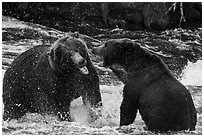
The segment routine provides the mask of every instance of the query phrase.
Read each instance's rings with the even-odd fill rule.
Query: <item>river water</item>
[[[71,105],[71,114],[74,120],[73,122],[61,122],[56,119],[56,117],[49,115],[42,116],[38,114],[33,114],[29,113],[25,115],[25,116],[18,120],[4,121],[2,119],[2,134],[13,135],[15,134],[20,135],[26,134],[25,135],[31,134],[34,135],[58,135],[56,134],[65,135],[99,135],[108,135],[143,134],[155,134],[146,130],[144,122],[141,118],[140,114],[138,114],[133,124],[119,128],[120,112],[120,106],[122,99],[123,84],[121,83],[119,84],[100,84],[100,90],[102,95],[102,99],[103,107],[99,110],[94,110],[94,116],[90,116],[88,111],[82,103],[81,98],[74,100]],[[10,63],[13,61],[14,57],[29,48],[38,44],[42,44],[42,38],[37,35],[47,36],[49,33],[49,38],[55,37],[64,33],[59,31],[37,25],[29,24],[5,17],[3,17],[3,21],[2,25],[3,31],[2,54],[3,52],[2,61],[2,79],[4,74],[4,73]],[[165,134],[178,134],[176,135],[185,134],[202,134],[202,95],[201,91],[202,87],[202,60],[198,60],[193,63],[189,61],[186,66],[183,70],[180,78],[180,82],[184,84],[189,90],[193,98],[196,108],[198,117],[197,122],[196,131],[192,132],[183,131],[179,132],[171,132]],[[21,28],[25,28],[25,30],[21,30]],[[1,112],[3,113],[3,107]],[[98,118],[95,120],[96,116]],[[34,36],[35,33],[36,39]]]
[[[101,109],[101,114],[97,114],[97,109],[96,111],[96,115],[98,115],[98,119],[94,121],[83,104],[81,98],[79,98],[72,102],[71,107],[71,114],[75,122],[61,122],[57,121],[56,117],[51,116],[47,115],[46,116],[42,116],[38,114],[28,114],[20,120],[12,120],[9,122],[3,120],[3,134],[45,134],[75,134],[73,135],[80,134],[102,134],[106,135],[129,134],[155,134],[145,130],[145,125],[141,118],[139,113],[136,118],[134,123],[128,126],[125,126],[120,129],[118,128],[120,116],[119,117],[120,111],[120,105],[122,100],[122,96],[123,84],[120,85],[100,85],[100,89],[102,94],[103,106]],[[201,74],[202,70],[201,67],[202,63],[201,59],[195,63],[189,63],[185,70],[183,70],[183,77],[180,79],[183,84],[195,86],[202,86]],[[199,130],[202,130],[197,126],[197,131],[192,133],[188,133],[184,131],[183,132],[171,133],[169,134],[198,134]]]

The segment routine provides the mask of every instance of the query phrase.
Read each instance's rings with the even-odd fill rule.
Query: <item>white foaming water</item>
[[[116,86],[111,86],[101,85],[100,88],[102,94],[102,98],[103,106],[101,110],[101,115],[97,120],[90,124],[90,126],[100,128],[106,126],[113,127],[117,127],[119,125],[120,115],[120,107],[122,99],[122,92],[124,85]]]
[[[81,97],[75,100],[71,103],[70,112],[72,117],[75,122],[82,124],[87,125],[89,124],[91,120],[91,116],[89,115],[89,111],[85,105],[83,103]]]
[[[81,98],[79,98],[75,100],[71,103],[71,107],[70,109],[71,115],[75,122],[85,125],[88,125],[92,127],[99,128],[106,126],[114,127],[112,126],[118,126],[119,122],[120,106],[122,99],[122,94],[123,86],[125,85],[115,86],[111,86],[101,85],[100,88],[102,96],[103,107],[99,110],[96,110],[96,112],[94,115],[90,115],[88,108],[85,105],[84,106]],[[97,120],[96,117],[96,116],[98,116]]]
[[[193,63],[189,62],[187,66],[183,71],[183,74],[180,82],[185,85],[191,85],[198,86],[202,86],[202,60],[199,60],[195,63]]]

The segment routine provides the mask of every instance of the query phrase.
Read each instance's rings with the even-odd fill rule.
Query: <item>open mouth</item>
[[[82,73],[86,75],[89,73],[89,72],[86,66],[87,63],[86,60],[83,60],[78,63],[78,67],[81,72]]]
[[[89,72],[86,66],[82,66],[84,67],[80,67],[79,69],[81,72],[82,73],[86,75],[89,73]]]

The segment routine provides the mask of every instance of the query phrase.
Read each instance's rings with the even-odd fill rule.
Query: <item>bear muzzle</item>
[[[108,62],[105,60],[109,60],[107,58],[108,53],[105,48],[105,47],[104,43],[103,45],[97,47],[93,47],[92,49],[92,53],[93,53],[102,57],[103,57],[103,61],[104,59],[103,63],[103,67],[107,67],[113,64],[106,63]]]
[[[72,56],[73,57],[71,57],[74,63],[77,67],[77,69],[78,67],[80,71],[84,74],[88,74],[89,72],[86,66],[87,62],[79,53],[75,52]]]
[[[102,56],[104,56],[104,51],[103,53],[104,45],[100,45],[102,46],[94,47],[92,48],[92,52],[97,55]]]

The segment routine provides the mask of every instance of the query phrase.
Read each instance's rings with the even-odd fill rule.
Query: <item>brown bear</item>
[[[93,107],[101,107],[101,96],[99,88],[99,78],[95,69],[89,57],[87,49],[85,42],[80,39],[67,36],[59,39],[52,45],[40,45],[30,49],[26,51],[17,57],[12,63],[5,73],[3,81],[3,93],[4,113],[3,118],[4,120],[11,119],[17,119],[23,116],[27,112],[44,114],[50,113],[58,116],[60,120],[64,120],[71,121],[70,110],[69,110],[71,101],[81,96],[85,105]]]
[[[147,127],[150,131],[159,132],[175,131],[184,130],[195,130],[196,120],[196,110],[190,94],[188,90],[175,78],[162,60],[156,55],[152,54],[146,50],[142,48],[135,42],[129,39],[111,39],[113,40],[108,40],[105,44],[98,47],[94,47],[91,52],[102,56],[104,60],[103,63],[104,66],[114,66],[115,63],[123,67],[125,71],[117,70],[117,67],[110,67],[114,70],[112,71],[117,73],[125,84],[123,91],[123,100],[120,109],[120,126],[127,125],[133,123],[136,116],[138,109]],[[122,77],[123,73],[127,77]]]

